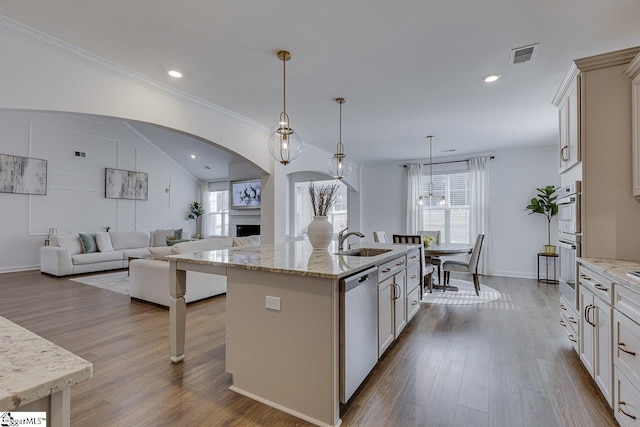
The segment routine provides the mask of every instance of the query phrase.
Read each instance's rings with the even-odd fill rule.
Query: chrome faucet
[[[351,235],[355,235],[361,238],[365,238],[365,235],[360,232],[355,231],[344,234],[348,229],[348,227],[346,227],[346,228],[339,232],[338,235],[338,252],[342,252],[343,250],[344,241]]]

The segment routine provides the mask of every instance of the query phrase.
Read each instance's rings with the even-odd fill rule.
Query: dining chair
[[[442,261],[440,257],[436,256],[425,256],[425,260],[427,264],[431,264],[437,267],[438,277],[438,283],[441,284],[441,269]],[[431,237],[435,239],[435,243],[438,244],[440,243],[440,236],[441,232],[439,230],[435,231],[422,231],[418,231],[419,235]]]
[[[374,237],[374,241],[377,242],[385,243],[389,243],[389,240],[385,231],[374,231],[373,233]]]
[[[421,275],[423,279],[420,286],[421,298],[424,293],[425,287],[428,283],[431,290],[431,286],[430,286],[432,278],[433,268],[428,269],[425,262],[423,240],[422,235],[418,234],[414,235],[405,235],[393,234],[393,243],[414,244],[420,245],[421,269]]]
[[[452,260],[447,260],[441,265],[444,272],[444,276],[445,286],[449,284],[450,276],[450,272],[463,272],[472,274],[475,292],[479,296],[480,287],[477,269],[480,253],[484,238],[484,234],[478,234],[471,256],[468,262]]]

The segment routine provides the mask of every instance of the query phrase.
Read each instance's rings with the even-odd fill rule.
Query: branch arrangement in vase
[[[313,205],[314,216],[326,216],[335,203],[337,198],[338,184],[334,184],[319,186],[316,187],[312,180],[309,185],[309,191],[312,207]]]

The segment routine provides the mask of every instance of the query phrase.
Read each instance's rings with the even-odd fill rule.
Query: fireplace
[[[259,235],[260,233],[260,225],[255,225],[241,224],[243,225],[238,224],[237,226],[236,224],[236,236],[238,237],[242,237],[254,235]]]

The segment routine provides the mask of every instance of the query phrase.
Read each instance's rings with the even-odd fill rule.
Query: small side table
[[[559,282],[557,278],[557,266],[558,254],[538,253],[537,277],[537,281],[542,283],[553,284],[558,284]],[[544,261],[545,265],[545,277],[541,278],[540,265],[541,257]],[[551,260],[553,263],[553,274],[550,278],[549,264]]]

